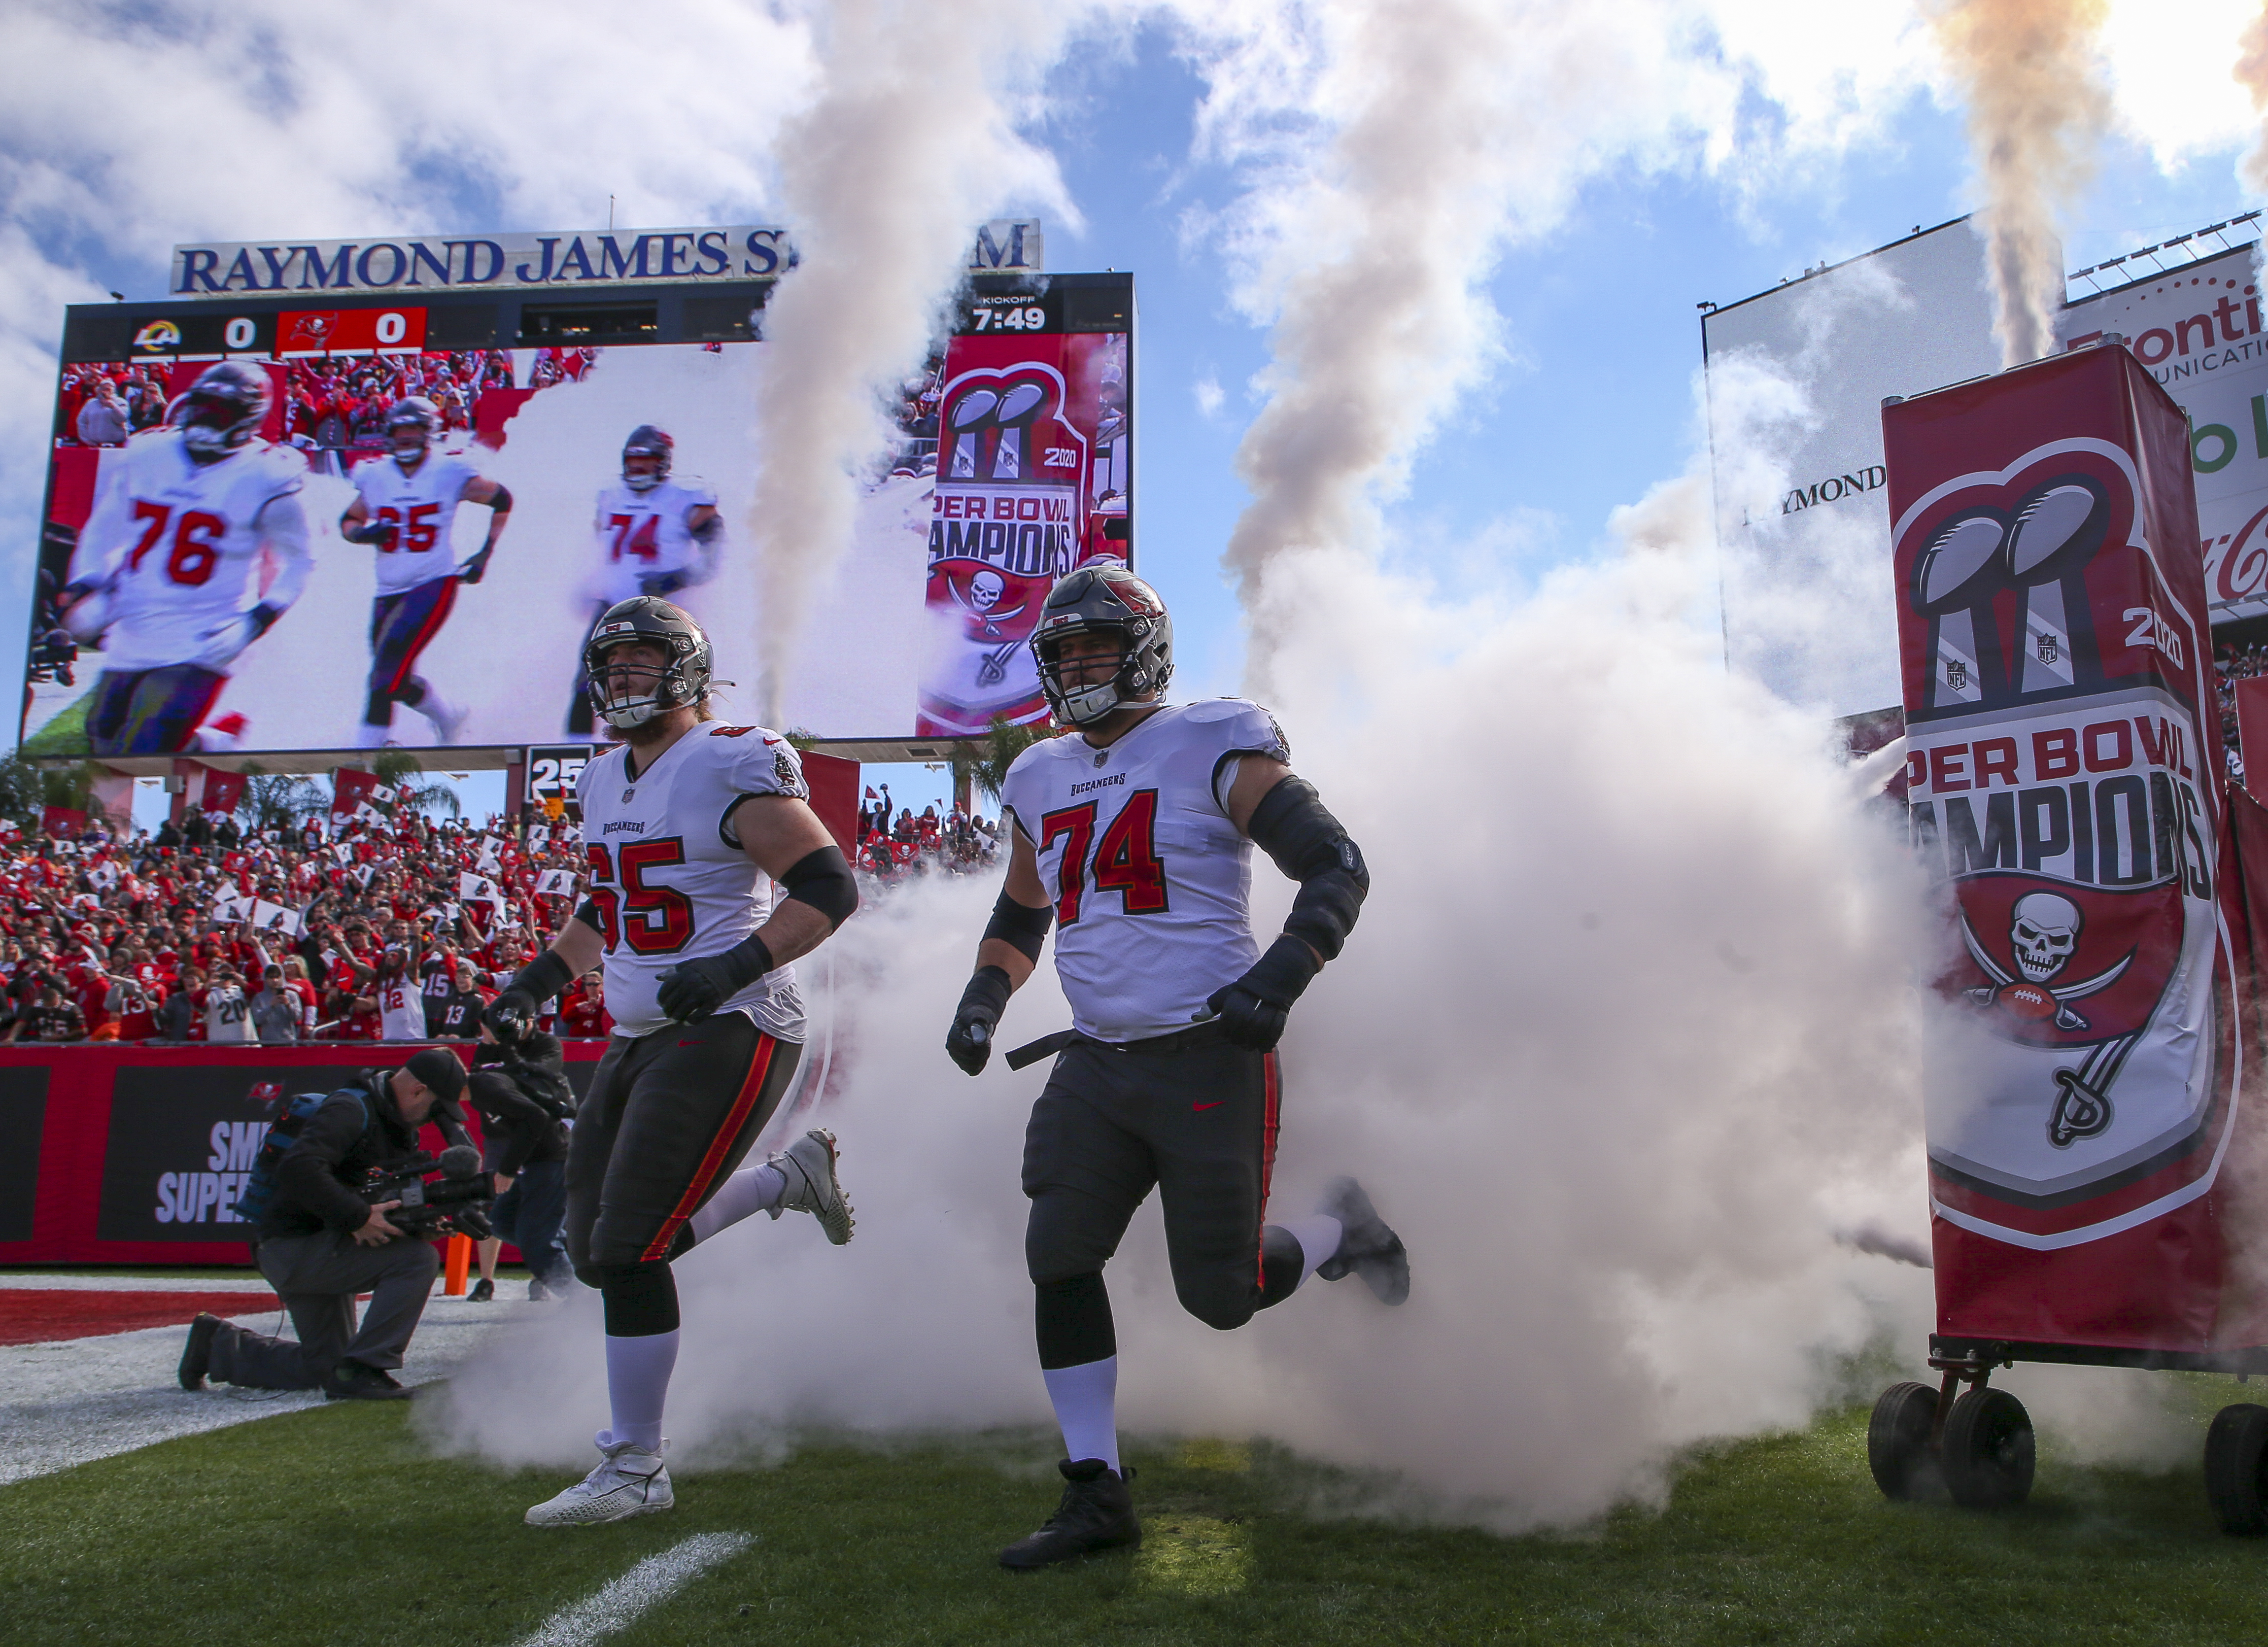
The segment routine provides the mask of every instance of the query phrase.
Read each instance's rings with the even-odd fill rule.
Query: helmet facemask
[[[404,470],[415,469],[426,455],[438,429],[438,414],[422,398],[413,397],[398,403],[387,421],[386,434],[394,460]]]
[[[183,444],[194,458],[208,462],[225,457],[245,445],[260,415],[246,418],[244,408],[234,400],[191,391],[174,402],[168,420],[180,430]]]
[[[630,645],[659,646],[652,640],[616,642],[599,654],[590,673],[589,692],[596,712],[611,725],[628,732],[678,706],[683,696],[683,682],[678,658],[660,664],[615,664],[612,655]],[[621,678],[621,696],[615,696],[617,677]]]
[[[1142,666],[1124,626],[1093,624],[1048,636],[1041,649],[1040,671],[1044,694],[1056,717],[1070,725],[1084,726],[1094,724],[1130,702],[1136,701],[1159,685]],[[1115,668],[1101,680],[1093,679],[1095,666],[1108,660],[1110,654],[1090,654],[1079,658],[1064,658],[1061,643],[1074,635],[1106,636],[1118,643]],[[1068,673],[1080,677],[1080,684],[1065,680]]]

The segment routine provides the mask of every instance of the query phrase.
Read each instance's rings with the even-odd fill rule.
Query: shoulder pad
[[[271,482],[275,495],[298,490],[306,476],[307,467],[305,457],[297,448],[269,444],[250,454],[250,464],[264,482]]]
[[[1233,697],[1218,697],[1192,702],[1183,708],[1184,718],[1193,723],[1204,724],[1230,720],[1248,712],[1256,712],[1266,717],[1269,712],[1250,701]]]
[[[714,488],[699,477],[674,477],[672,483],[686,495],[688,503],[696,506],[717,506],[718,496]]]

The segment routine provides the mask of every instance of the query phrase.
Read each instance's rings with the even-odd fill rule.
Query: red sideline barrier
[[[414,1046],[319,1042],[298,1047],[125,1046],[0,1047],[0,1265],[63,1264],[249,1265],[247,1243],[222,1213],[238,1192],[265,1129],[266,1084],[290,1092],[334,1090],[356,1069],[399,1065]],[[566,1042],[567,1071],[578,1093],[586,1087],[604,1041]],[[438,1147],[438,1132],[427,1132],[428,1147]]]

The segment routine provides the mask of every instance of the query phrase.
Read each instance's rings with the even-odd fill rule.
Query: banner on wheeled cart
[[[2087,349],[1884,408],[1907,727],[1910,834],[1918,853],[1951,887],[1958,945],[1925,1048],[1926,1105],[1940,1332],[1951,1335],[2201,1350],[2223,1334],[2224,1238],[2214,1189],[2234,1130],[2246,1056],[2235,1022],[2250,981],[2242,904],[2224,898],[2225,775],[2185,421],[2180,409],[2124,348]]]

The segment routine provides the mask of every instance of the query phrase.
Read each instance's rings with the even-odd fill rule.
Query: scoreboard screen
[[[479,749],[586,744],[599,736],[578,688],[581,647],[598,611],[630,593],[661,592],[696,614],[714,640],[722,714],[756,719],[755,686],[777,652],[792,657],[779,719],[824,739],[887,740],[958,736],[1046,717],[1027,642],[1050,580],[1098,556],[1131,562],[1133,287],[1129,275],[972,276],[946,338],[895,394],[895,441],[859,479],[854,535],[798,636],[776,632],[755,555],[755,407],[767,392],[763,280],[691,291],[616,287],[576,298],[514,292],[302,295],[76,307],[67,316],[34,600],[22,736],[30,755],[334,752],[386,744]],[[396,455],[401,423],[428,407],[433,428],[422,461]]]

